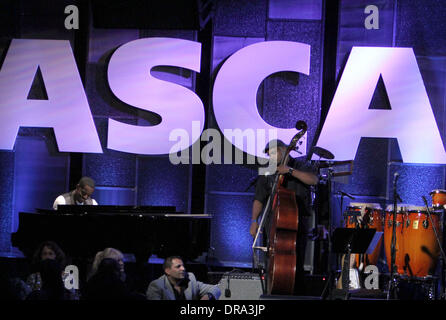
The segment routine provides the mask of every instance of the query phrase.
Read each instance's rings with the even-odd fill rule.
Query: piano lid
[[[182,212],[177,212],[175,206],[130,206],[108,205],[58,205],[58,210],[46,209],[36,209],[38,213],[48,214],[69,215],[83,215],[87,214],[100,215],[131,215],[148,216],[146,215],[154,216],[177,217],[185,217],[189,218],[194,217],[200,218],[201,217],[210,217],[210,215],[202,214],[189,214]]]

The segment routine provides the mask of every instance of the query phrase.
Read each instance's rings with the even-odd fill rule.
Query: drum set
[[[446,207],[446,190],[436,189],[430,193],[432,200],[432,207],[430,208],[406,204],[397,205],[396,219],[394,219],[394,205],[390,205],[383,209],[379,203],[350,203],[344,211],[344,228],[373,228],[379,232],[383,232],[383,236],[371,254],[356,255],[353,267],[361,269],[369,265],[377,265],[381,252],[383,241],[385,256],[389,273],[391,273],[391,244],[394,224],[396,229],[395,236],[395,261],[394,274],[399,279],[431,280],[434,275],[440,255],[440,246],[443,236],[443,214]]]
[[[428,205],[427,201],[424,196],[425,207],[408,204],[400,204],[394,203],[384,208],[378,203],[368,203],[352,202],[348,205],[343,213],[343,219],[342,223],[344,228],[370,228],[383,233],[374,250],[368,254],[351,254],[350,261],[350,270],[365,270],[368,265],[376,265],[382,261],[382,267],[386,263],[389,277],[387,292],[391,292],[393,287],[398,286],[398,282],[409,281],[426,284],[432,288],[437,285],[436,269],[441,255],[443,257],[442,270],[442,281],[443,291],[442,298],[446,300],[446,257],[442,249],[444,231],[443,224],[446,205],[446,190],[436,189],[429,193],[432,199],[432,206]],[[329,151],[319,147],[313,147],[310,153],[319,156],[316,165],[319,175],[328,187],[328,194],[332,195],[331,178],[352,175],[352,164],[342,172],[334,172],[333,167],[335,163],[329,161],[334,159],[334,155]],[[394,192],[393,199],[401,200],[396,192],[396,182],[399,174],[394,174]],[[341,208],[343,208],[343,195],[349,196],[353,200],[354,198],[345,193],[340,192],[341,196]],[[333,231],[332,220],[329,217],[329,231]],[[383,244],[385,259],[380,260]],[[328,168],[326,175],[320,173],[323,168]],[[394,261],[392,269],[392,251],[394,256]],[[329,249],[331,241],[329,236]],[[344,164],[342,161],[336,164]],[[329,206],[328,212],[332,212]],[[335,286],[339,288],[339,283]],[[321,161],[322,158],[327,160]]]

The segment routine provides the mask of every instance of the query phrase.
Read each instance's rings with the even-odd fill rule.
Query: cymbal
[[[312,148],[312,152],[322,158],[328,159],[329,160],[334,159],[334,155],[329,151],[320,147],[315,146]]]

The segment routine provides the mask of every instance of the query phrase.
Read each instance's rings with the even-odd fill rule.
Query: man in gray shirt
[[[176,256],[172,256],[165,259],[163,267],[165,274],[159,278],[151,282],[146,292],[146,296],[148,300],[202,300],[219,299],[221,292],[218,286],[202,283],[204,282],[197,281],[193,273],[187,273],[182,260],[181,257]]]

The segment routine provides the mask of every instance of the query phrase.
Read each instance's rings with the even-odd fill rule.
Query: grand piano
[[[57,211],[38,209],[37,213],[19,212],[19,229],[11,235],[12,246],[19,248],[28,257],[32,257],[33,253],[41,242],[48,240],[56,242],[70,258],[92,260],[96,253],[107,247],[117,248],[124,253],[132,253],[136,258],[137,262],[146,262],[151,255],[156,254],[159,258],[164,258],[170,255],[180,255],[186,260],[193,260],[208,251],[210,239],[210,216],[205,214],[187,214],[176,212],[175,207],[155,206],[144,206],[140,207],[126,206],[83,206],[61,205]]]

